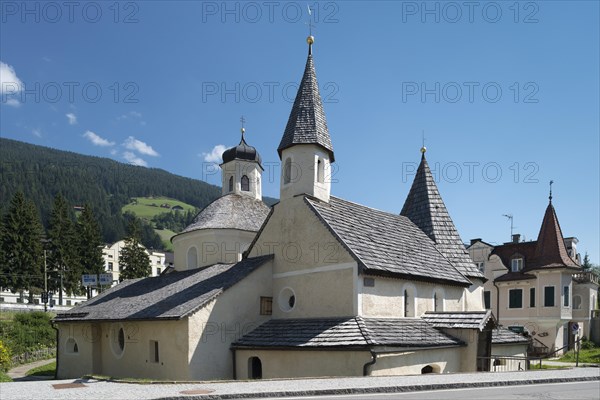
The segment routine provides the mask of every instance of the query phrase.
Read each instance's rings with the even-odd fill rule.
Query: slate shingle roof
[[[543,268],[548,268],[565,267],[575,269],[581,268],[568,254],[562,233],[555,210],[551,202],[550,202],[546,209],[541,228],[539,233],[534,256],[534,261],[524,266],[524,270],[529,270]]]
[[[509,272],[505,274],[500,276],[493,281],[496,282],[502,282],[515,281],[524,280],[537,279],[535,275],[529,274],[524,273],[519,271],[520,272]]]
[[[471,282],[456,269],[436,248],[434,243],[416,226],[406,217],[377,210],[331,196],[329,204],[305,197],[308,205],[315,213],[346,247],[356,260],[364,273],[379,275],[385,275],[457,285],[468,286]]]
[[[500,328],[498,329],[493,329],[492,334],[492,344],[509,344],[528,343],[532,340],[522,335],[505,328]]]
[[[421,318],[436,328],[477,329],[482,331],[490,321],[494,322],[494,320],[490,310],[485,311],[459,312],[426,312]]]
[[[189,315],[199,309],[244,278],[271,259],[272,255],[245,259],[235,264],[217,264],[204,268],[185,271],[177,271],[156,277],[128,280],[108,290],[86,302],[56,316],[54,321],[91,321],[146,320],[180,319]]]
[[[266,218],[270,211],[269,207],[261,201],[250,197],[232,193],[223,196],[217,199],[208,205],[196,216],[191,224],[184,229],[182,233],[188,232],[201,229],[236,229],[250,231],[258,231]]]
[[[462,274],[468,277],[485,278],[471,259],[457,231],[442,199],[423,153],[423,155],[414,180],[404,205],[400,214],[407,217],[435,242],[438,249]]]
[[[327,124],[320,94],[314,66],[312,54],[309,53],[304,72],[282,139],[279,145],[278,150],[280,158],[283,150],[296,144],[317,144],[328,150],[330,157],[330,161],[334,163],[334,157],[333,148],[328,130]]]
[[[231,346],[235,348],[288,348],[292,347],[303,348],[324,348],[385,346],[414,347],[459,346],[465,343],[432,327],[421,319],[393,319],[350,317],[348,318],[287,319],[270,320],[244,336]]]

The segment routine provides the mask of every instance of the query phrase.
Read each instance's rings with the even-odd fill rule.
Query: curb
[[[162,397],[158,400],[182,400],[186,399],[211,400],[244,399],[286,397],[321,396],[332,395],[359,394],[394,393],[414,392],[421,391],[453,389],[493,387],[559,383],[574,382],[600,381],[600,376],[594,377],[553,378],[541,379],[535,379],[512,381],[490,381],[486,382],[431,384],[395,386],[358,388],[321,389],[298,391],[260,392],[254,393],[237,393],[223,394],[189,395]]]

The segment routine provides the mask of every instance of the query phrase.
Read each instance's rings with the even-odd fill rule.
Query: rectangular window
[[[485,309],[491,309],[491,292],[489,291],[484,291],[484,303]]]
[[[260,300],[260,315],[272,315],[272,301],[273,301],[272,297],[261,297]]]
[[[512,259],[511,264],[512,268],[511,269],[512,272],[517,272],[522,270],[523,266],[523,259],[521,258],[514,258],[516,259]]]
[[[554,286],[548,286],[544,288],[544,306],[547,307],[554,307],[555,305],[555,298],[554,300],[555,294]]]
[[[159,343],[158,341],[150,340],[149,345],[149,358],[150,362],[154,363],[158,363],[159,361]]]
[[[531,307],[535,307],[536,305],[535,288],[530,288],[529,300],[529,306]]]
[[[363,280],[363,286],[366,287],[374,287],[375,285],[375,283],[374,278],[368,278],[366,276]]]
[[[157,276],[161,274],[161,268],[158,268],[157,266],[156,270],[156,274]]]
[[[522,308],[522,289],[512,289],[510,290],[509,291],[509,308]]]
[[[478,268],[481,273],[484,273],[484,269],[485,263],[483,262],[477,262],[476,264]]]
[[[108,269],[109,271],[113,271],[113,264],[114,263],[110,262],[108,264]]]
[[[570,302],[569,299],[570,295],[569,286],[564,286],[563,289],[563,306],[565,307],[569,307]]]

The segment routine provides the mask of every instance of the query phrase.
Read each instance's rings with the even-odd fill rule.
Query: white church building
[[[241,144],[224,152],[222,168],[223,195],[200,212],[191,225],[172,239],[175,254],[174,271],[156,277],[129,280],[54,318],[59,332],[57,374],[59,378],[79,377],[86,374],[177,380],[241,379],[469,372],[489,370],[494,319],[483,303],[483,286],[485,279],[466,251],[438,191],[422,148],[421,163],[400,214],[387,213],[331,195],[330,170],[335,158],[316,78],[312,52],[313,37],[308,37],[309,49],[304,73],[278,151],[282,164],[279,202],[269,209],[261,200],[261,159],[255,148],[247,144],[242,130]],[[523,353],[523,337],[502,335],[503,344]]]

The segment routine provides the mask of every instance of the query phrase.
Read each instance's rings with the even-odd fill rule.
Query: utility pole
[[[46,298],[46,302],[44,302],[44,312],[47,312],[48,291],[47,272],[47,263],[46,250],[44,250],[44,290]]]
[[[59,301],[59,305],[63,306],[63,270],[64,268],[61,264],[59,269],[60,271],[60,284]]]

